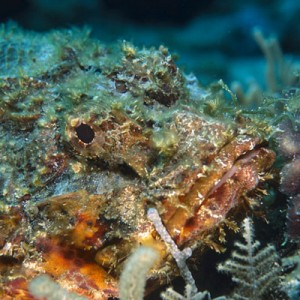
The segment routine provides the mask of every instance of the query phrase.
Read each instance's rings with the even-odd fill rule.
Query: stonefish
[[[261,122],[243,115],[236,104],[230,98],[220,82],[203,89],[192,75],[187,76],[178,68],[168,50],[162,46],[158,49],[139,49],[126,42],[109,47],[90,37],[88,30],[71,29],[40,34],[24,31],[13,24],[1,26],[0,39],[0,171],[0,299],[34,299],[28,288],[29,281],[45,272],[63,287],[91,299],[107,299],[118,296],[118,279],[125,260],[134,249],[141,245],[153,247],[159,251],[160,259],[149,275],[148,292],[178,275],[178,270],[164,243],[147,217],[147,210],[153,206],[157,209],[164,225],[179,248],[203,249],[207,246],[220,251],[224,242],[224,225],[235,228],[234,218],[246,211],[259,196],[276,155],[267,148],[268,127]]]

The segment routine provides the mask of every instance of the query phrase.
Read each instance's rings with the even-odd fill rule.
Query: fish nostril
[[[93,129],[88,125],[84,123],[82,123],[78,126],[77,126],[75,130],[76,130],[77,136],[82,142],[88,144],[92,142],[95,136],[95,133]]]

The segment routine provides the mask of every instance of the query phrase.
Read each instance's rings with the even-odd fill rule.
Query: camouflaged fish
[[[265,180],[264,175],[270,168],[275,158],[275,153],[267,148],[268,126],[242,115],[232,102],[224,97],[224,86],[220,83],[205,89],[201,88],[195,77],[186,75],[177,67],[173,58],[164,46],[157,49],[139,49],[126,42],[113,46],[107,46],[90,37],[89,29],[74,29],[41,33],[24,31],[13,24],[1,26],[0,39],[0,140],[1,147],[0,166],[0,291],[1,299],[34,299],[28,288],[29,281],[45,272],[63,287],[91,299],[110,299],[118,296],[118,280],[124,261],[137,246],[144,245],[156,248],[160,254],[160,259],[150,273],[148,292],[178,275],[178,270],[164,243],[160,239],[153,225],[147,218],[147,210],[154,206],[159,212],[163,223],[179,248],[188,246],[197,249],[206,245],[220,251],[224,240],[224,224],[235,229],[234,218],[236,212],[247,208],[253,197],[257,198]]]

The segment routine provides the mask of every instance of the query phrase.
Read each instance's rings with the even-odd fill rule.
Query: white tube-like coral
[[[125,264],[125,266],[120,277],[119,287],[120,291],[120,300],[142,300],[144,296],[145,287],[147,278],[147,274],[156,261],[159,257],[158,253],[155,249],[148,247],[142,246],[137,249],[133,253],[128,259]]]

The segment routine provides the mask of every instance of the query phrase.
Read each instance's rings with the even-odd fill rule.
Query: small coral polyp
[[[224,240],[223,223],[236,230],[233,221],[237,212],[250,207],[244,204],[264,186],[263,176],[271,167],[276,155],[266,146],[269,132],[265,132],[263,122],[242,117],[241,112],[225,100],[221,85],[195,94],[166,48],[139,49],[128,44],[109,47],[90,37],[87,31],[74,30],[56,31],[42,34],[23,31],[14,25],[4,25],[0,37],[0,49],[14,49],[14,57],[4,51],[0,63],[7,63],[0,71],[0,143],[3,150],[0,159],[1,173],[6,175],[0,179],[1,202],[0,215],[0,243],[0,297],[4,299],[34,299],[28,289],[29,282],[38,275],[46,273],[64,288],[91,299],[107,299],[118,296],[118,280],[125,258],[139,245],[156,248],[161,257],[150,273],[152,289],[179,275],[175,264],[146,214],[149,207],[155,207],[170,235],[179,247],[198,248],[200,241],[219,251],[223,248],[219,243]],[[206,101],[215,101],[228,105],[227,110],[214,110],[214,118],[206,114]],[[17,71],[16,61],[22,61]]]

